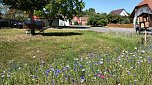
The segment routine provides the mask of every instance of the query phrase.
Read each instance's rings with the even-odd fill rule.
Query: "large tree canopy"
[[[36,10],[42,9],[44,5],[45,6],[48,2],[50,0],[3,0],[3,3],[10,6],[12,8],[23,10],[23,11]]]
[[[83,1],[81,0],[51,0],[50,3],[45,6],[44,10],[42,10],[36,11],[36,15],[43,17],[46,17],[50,19],[51,20],[55,18],[63,18],[67,17],[68,19],[72,19],[73,16],[78,15],[82,12],[82,10],[84,7],[85,6]]]
[[[3,0],[3,4],[10,6],[10,8],[17,9],[25,11],[27,11],[29,14],[30,19],[31,17],[32,23],[34,23],[33,14],[34,14],[34,10],[39,10],[43,8],[46,4],[49,4],[47,3],[51,0]],[[31,33],[34,34],[35,34],[35,29],[34,28],[30,28],[32,29]]]

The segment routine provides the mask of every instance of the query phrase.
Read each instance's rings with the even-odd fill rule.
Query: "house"
[[[83,25],[87,25],[88,20],[88,16],[82,16],[84,17],[80,17],[81,24]]]
[[[134,28],[140,27],[139,26],[139,25],[141,21],[141,17],[143,17],[143,21],[147,21],[148,22],[150,27],[152,27],[152,0],[144,0],[136,6],[133,11],[131,15],[132,18],[135,18],[133,20]]]
[[[124,16],[129,16],[125,9],[116,9],[118,10],[114,10],[110,12],[110,14],[114,14]]]
[[[80,17],[74,16],[72,20],[71,21],[72,25],[77,25],[81,23],[81,22],[79,18]]]
[[[72,25],[80,25],[80,24],[84,26],[87,25],[88,20],[88,16],[79,17],[75,16],[74,16],[72,20],[71,19]]]
[[[69,20],[70,19],[66,19],[64,20],[56,18],[56,19],[53,20],[52,25],[53,27],[57,27],[68,26],[70,25]]]

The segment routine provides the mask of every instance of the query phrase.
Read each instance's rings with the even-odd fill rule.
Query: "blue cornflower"
[[[45,71],[49,73],[50,71],[51,70],[47,70]]]
[[[80,64],[80,68],[83,68],[82,64],[81,66]]]
[[[63,69],[62,72],[65,72],[65,69]]]
[[[85,78],[86,77],[82,76],[80,78],[85,80]]]
[[[78,71],[75,67],[74,70],[75,71],[77,72]]]
[[[93,57],[93,53],[91,53],[90,52],[89,57]]]
[[[53,68],[51,65],[50,68]]]
[[[46,71],[46,76],[48,76],[49,75]]]
[[[132,62],[133,59],[131,57],[128,62]]]
[[[141,64],[141,60],[137,60],[138,65],[140,62]]]
[[[90,67],[92,67],[92,64],[90,64]]]
[[[127,71],[128,75],[130,75],[132,73],[129,71]]]
[[[97,77],[97,74],[94,74],[94,77]]]
[[[66,77],[68,75],[64,74],[62,74]]]
[[[47,70],[46,72],[46,76],[48,76],[50,71]]]
[[[37,76],[32,77],[35,78],[37,78]]]
[[[60,73],[60,70],[56,69],[55,71],[56,73]]]
[[[38,70],[36,70],[36,73],[38,73]]]
[[[74,65],[75,66],[77,66],[76,62]]]
[[[136,77],[136,74],[132,75],[135,77]]]
[[[56,76],[58,76],[58,73],[53,74]]]
[[[149,57],[148,58],[148,64],[151,64],[152,59]]]

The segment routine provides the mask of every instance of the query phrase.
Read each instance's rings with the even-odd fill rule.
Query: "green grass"
[[[1,66],[0,72],[0,76],[5,76],[11,75],[11,78],[5,78],[2,80],[3,84],[16,84],[14,85],[23,84],[37,84],[39,85],[50,84],[54,81],[55,85],[61,84],[72,84],[71,79],[81,81],[80,79],[76,79],[84,75],[86,79],[84,85],[100,84],[101,83],[110,85],[119,83],[124,84],[128,84],[132,83],[135,79],[134,75],[129,76],[125,73],[128,71],[139,74],[137,79],[138,81],[143,80],[143,82],[138,82],[138,84],[150,84],[152,81],[147,81],[151,79],[150,75],[152,74],[140,69],[146,69],[151,72],[151,67],[152,65],[146,64],[147,62],[143,63],[144,67],[133,70],[128,69],[133,66],[139,64],[136,62],[127,64],[127,61],[131,58],[124,57],[120,59],[124,61],[117,62],[116,64],[115,59],[122,54],[122,50],[128,51],[123,56],[133,56],[133,54],[129,54],[127,53],[138,51],[133,48],[137,47],[141,50],[145,48],[140,48],[139,44],[141,39],[142,35],[141,36],[134,34],[99,33],[91,31],[61,30],[46,30],[44,35],[39,35],[31,36],[24,34],[26,30],[12,29],[1,29],[0,32],[0,68]],[[69,80],[64,80],[64,83],[60,81],[62,81],[63,75],[59,73],[59,76],[53,76],[53,73],[49,72],[50,77],[44,77],[45,72],[51,65],[55,69],[63,69],[63,67],[69,65],[70,71],[65,71],[66,74],[71,74]],[[101,79],[93,80],[95,73],[100,75],[100,71],[97,70],[105,71],[103,70],[109,68],[111,72],[107,72],[108,75],[102,75],[105,76],[111,75],[115,75],[118,77],[111,77],[105,80]],[[90,67],[88,62],[92,63],[99,62],[102,58],[105,65],[104,67],[96,66]],[[134,55],[140,56],[147,60],[147,56],[150,55],[149,49],[145,55],[138,53]],[[78,66],[76,68],[79,69],[78,73],[73,71],[72,68],[75,68],[73,65],[75,62]],[[106,60],[111,58],[111,61],[107,63]],[[78,68],[81,64],[84,68]],[[86,69],[85,74],[81,70]],[[146,79],[142,79],[141,76],[145,76]],[[79,61],[75,60],[74,61],[75,57],[79,59]],[[138,58],[133,58],[137,62]],[[88,60],[91,56],[95,57]],[[117,66],[122,65],[121,68]],[[39,78],[32,78],[36,76]],[[143,71],[142,73],[137,70]],[[91,74],[91,77],[87,76]],[[37,70],[39,72],[34,72]],[[52,70],[52,68],[49,69]],[[11,69],[11,71],[8,70]]]
[[[50,34],[50,36],[43,36],[39,35],[33,36],[29,36],[24,34],[25,30],[20,30],[12,29],[6,30],[8,29],[3,29],[5,30],[0,30],[1,34],[0,39],[0,50],[1,58],[0,62],[2,62],[2,64],[6,64],[9,61],[13,60],[17,60],[17,61],[23,58],[27,60],[31,59],[34,55],[35,56],[38,58],[46,59],[47,60],[49,58],[57,58],[61,56],[66,56],[63,58],[70,59],[71,59],[71,55],[69,56],[67,55],[72,54],[79,55],[83,53],[84,50],[86,55],[86,53],[95,52],[99,52],[106,51],[105,48],[110,47],[109,51],[114,49],[116,48],[123,49],[127,49],[132,50],[136,45],[138,41],[138,39],[137,37],[133,35],[129,36],[125,35],[117,35],[110,33],[99,33],[88,31],[81,31],[61,30],[47,30],[46,33]],[[83,35],[73,35],[76,33],[79,33]],[[70,35],[68,36],[64,36],[64,34],[68,34]],[[63,34],[63,36],[58,36],[60,34],[61,35]],[[59,34],[57,35],[54,34],[54,33]],[[53,34],[56,36],[51,35],[52,34]],[[71,33],[73,33],[73,34],[69,34]]]

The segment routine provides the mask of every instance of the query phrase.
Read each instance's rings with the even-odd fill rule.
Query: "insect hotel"
[[[144,0],[136,6],[133,11],[131,15],[131,16],[133,19],[134,29],[135,27],[136,32],[140,34],[141,32],[146,30],[147,31],[152,31],[152,0]]]

